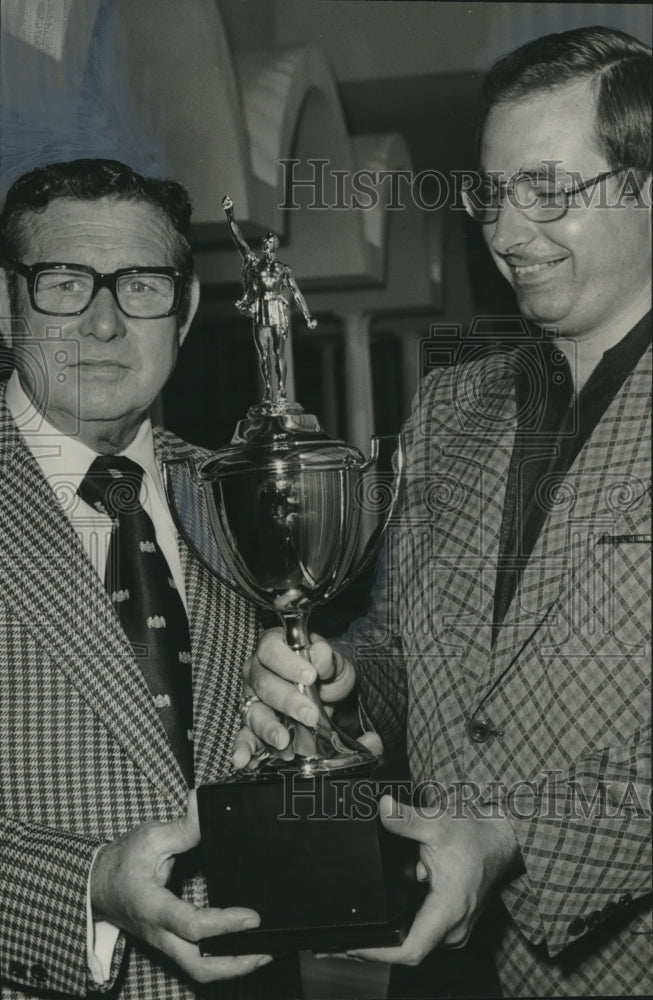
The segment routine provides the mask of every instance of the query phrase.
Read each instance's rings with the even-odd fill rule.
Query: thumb
[[[381,756],[383,752],[383,745],[381,739],[376,732],[369,731],[363,733],[357,738],[358,742],[367,748],[372,753],[376,756]]]
[[[199,831],[199,819],[197,797],[197,792],[195,788],[192,788],[189,792],[187,799],[186,812],[184,819],[195,826],[196,826]]]
[[[169,841],[168,846],[171,853],[183,853],[198,845],[201,841],[196,789],[191,789],[188,795],[186,814],[168,824]]]
[[[424,821],[412,806],[400,803],[390,795],[383,795],[379,803],[381,820],[385,828],[393,834],[423,843],[426,839],[426,832],[423,827]]]

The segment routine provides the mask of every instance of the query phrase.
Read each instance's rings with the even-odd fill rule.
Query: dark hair
[[[16,180],[7,193],[0,217],[0,262],[19,258],[23,252],[25,234],[22,221],[28,213],[44,211],[51,202],[60,198],[87,201],[96,201],[105,197],[148,204],[164,215],[174,233],[174,266],[187,275],[179,316],[182,323],[186,317],[189,300],[190,280],[194,265],[190,242],[191,203],[186,188],[174,181],[145,177],[119,161],[104,159],[77,159],[71,161],[57,162],[35,169]],[[16,312],[16,275],[9,269],[8,284],[12,310]]]
[[[489,71],[484,82],[481,98],[481,113],[477,135],[479,147],[482,131],[489,112],[493,106],[584,79],[594,80],[597,94],[596,117],[596,139],[611,168],[630,167],[639,177],[640,181],[651,172],[651,49],[635,38],[616,29],[594,26],[544,36],[527,43],[499,60]]]

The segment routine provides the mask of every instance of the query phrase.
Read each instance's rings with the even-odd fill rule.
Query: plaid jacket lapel
[[[407,463],[404,499],[396,528],[388,532],[384,573],[388,581],[374,612],[387,634],[400,636],[402,657],[406,660],[412,773],[420,778],[431,777],[434,754],[449,779],[457,773],[462,778],[459,738],[490,658],[495,567],[506,482],[516,424],[515,403],[510,359],[500,353],[484,356],[457,368],[440,369],[423,381],[406,433]],[[378,685],[383,698],[389,681],[380,670]]]
[[[499,634],[492,659],[489,683],[492,684],[512,666],[527,643],[532,641],[546,622],[555,630],[555,608],[559,602],[573,600],[572,591],[587,558],[602,536],[628,532],[650,489],[650,455],[651,439],[650,416],[651,348],[628,378],[558,488],[558,498],[543,527]],[[648,480],[642,479],[642,469],[648,469]]]
[[[163,785],[185,802],[183,778],[158,718],[142,676],[105,591],[78,538],[7,411],[3,392],[0,401],[0,474],[4,482],[0,497],[0,521],[3,543],[0,552],[0,583],[5,601],[23,627],[33,633],[35,639],[103,721],[112,736],[157,786]]]
[[[485,376],[483,385],[476,385],[479,369],[467,365],[449,383],[451,399],[439,395],[439,405],[455,421],[446,428],[433,428],[431,433],[441,444],[438,455],[433,457],[434,479],[430,489],[434,502],[434,522],[436,562],[434,576],[441,616],[439,627],[446,638],[445,655],[456,657],[473,689],[485,674],[491,653],[491,627],[494,598],[496,563],[506,483],[516,426],[515,399],[512,375],[507,355],[497,355],[490,363],[490,374]]]
[[[195,770],[197,784],[206,783],[232,770],[230,757],[234,738],[240,724],[239,708],[242,688],[241,670],[244,660],[251,654],[259,628],[259,615],[255,607],[209,572],[179,533],[178,540],[185,581],[193,663]],[[184,513],[184,524],[191,527],[194,549],[200,549],[204,558],[224,571],[224,567],[213,543],[204,494],[191,479],[193,466],[207,456],[208,452],[189,445],[167,431],[155,427],[155,444],[158,461],[183,460],[175,469],[175,496]]]

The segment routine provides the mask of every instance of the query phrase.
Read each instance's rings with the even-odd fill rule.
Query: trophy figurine
[[[206,566],[227,584],[279,616],[289,646],[303,656],[310,644],[306,622],[312,608],[340,592],[374,557],[399,498],[403,456],[400,438],[373,439],[369,461],[353,446],[327,437],[317,418],[286,398],[284,350],[288,331],[288,304],[282,293],[289,290],[311,329],[317,326],[288,266],[277,260],[278,239],[270,234],[263,239],[263,255],[258,257],[250,250],[233,216],[233,201],[226,195],[222,203],[243,263],[243,295],[236,308],[252,317],[265,395],[238,423],[231,441],[194,468],[184,459],[166,463],[166,488],[180,531]],[[303,689],[318,707],[321,716],[315,729],[292,721],[290,747],[281,754],[271,750],[260,754],[253,769],[231,774],[197,790],[209,900],[212,906],[249,905],[261,914],[260,928],[203,941],[205,954],[236,954],[306,948],[321,950],[398,943],[414,906],[414,851],[410,842],[387,834],[376,815],[361,818],[355,804],[362,782],[376,789],[384,762],[333,723],[321,706],[314,687]],[[197,493],[205,515],[189,517],[188,482]],[[377,513],[377,524],[370,526],[370,513]]]
[[[222,202],[234,242],[243,261],[242,278],[244,295],[234,304],[241,313],[252,316],[254,338],[259,358],[264,387],[263,411],[276,403],[281,408],[289,409],[286,394],[286,381],[287,365],[285,359],[285,351],[289,328],[288,303],[283,293],[284,289],[289,289],[306,322],[309,329],[314,330],[318,323],[310,314],[305,300],[295,281],[292,270],[275,256],[279,246],[278,237],[270,232],[262,239],[262,254],[259,258],[249,247],[233,215],[233,202],[227,194]],[[276,378],[276,387],[273,383],[273,371]]]

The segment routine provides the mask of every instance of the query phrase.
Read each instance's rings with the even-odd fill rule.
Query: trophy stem
[[[300,654],[311,645],[310,640],[307,630],[308,612],[295,612],[291,613],[283,613],[281,616],[285,630],[285,637],[287,645],[296,652]]]

